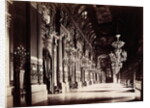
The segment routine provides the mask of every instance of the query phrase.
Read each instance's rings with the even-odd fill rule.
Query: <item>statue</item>
[[[45,83],[47,87],[48,93],[51,93],[50,88],[51,81],[52,77],[52,59],[50,54],[47,48],[43,48],[43,64],[44,78],[44,83]]]

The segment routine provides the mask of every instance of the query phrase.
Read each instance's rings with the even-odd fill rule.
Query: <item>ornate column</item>
[[[62,50],[62,38],[61,34],[58,41],[59,55],[59,60],[58,58],[59,62],[59,78],[58,79],[59,83],[58,81],[60,88],[61,86],[62,92],[63,94],[65,91],[64,85],[65,86],[63,82],[63,63],[62,65],[63,61]]]
[[[6,67],[5,69],[6,73],[5,71],[6,75],[5,73],[6,78],[5,76],[6,80],[5,78],[6,84],[5,83],[7,91],[6,97],[7,99],[7,107],[12,107],[13,105],[13,99],[12,92],[12,88],[10,84],[10,80],[11,76],[13,79],[13,74],[11,74],[13,71],[13,61],[12,57],[13,59],[12,55],[13,57],[11,50],[14,50],[12,49],[13,45],[12,47],[13,42],[12,40],[10,41],[11,36],[10,35],[10,30],[12,17],[9,11],[10,11],[10,7],[13,3],[12,1],[8,0],[8,2],[6,2],[6,30],[5,43],[6,47],[5,45],[6,49],[5,47],[6,54],[5,52],[6,56],[5,54],[6,64],[5,63]],[[10,46],[11,43],[11,48]]]
[[[79,89],[82,85],[81,80],[82,82],[81,77],[81,63],[80,56],[80,52],[79,48],[76,52],[77,56],[76,54],[76,81]]]
[[[57,90],[59,89],[57,89],[59,81],[58,83],[58,77],[59,73],[57,73],[57,66],[58,62],[57,62],[59,58],[57,56],[58,53],[57,50],[59,38],[56,34],[57,33],[53,33],[52,35],[53,39],[53,41],[52,45],[53,43],[52,47],[53,45],[52,50],[53,50],[52,53],[53,53],[52,56],[53,61],[52,70],[52,84],[53,86],[52,93],[57,92],[59,92]]]
[[[9,76],[10,74],[11,69],[10,71],[9,67],[10,63],[9,65],[10,61],[10,53],[11,53],[10,50],[10,27],[11,21],[12,17],[11,19],[11,15],[8,11],[6,14],[6,22],[7,20],[6,27],[6,52],[10,52],[9,53],[6,53],[6,67],[7,65],[6,72],[6,85],[9,86],[10,84],[9,80],[10,81],[9,77],[11,76]],[[9,5],[9,3],[6,4]],[[8,10],[8,7],[7,8]]]
[[[38,52],[37,50],[38,64],[38,69],[37,67],[38,73],[38,82],[39,84],[43,84],[44,83],[43,79],[44,81],[43,76],[43,49],[44,45],[43,42],[42,37],[44,37],[44,33],[45,35],[44,30],[41,30],[41,25],[44,25],[42,24],[41,23],[41,16],[40,12],[37,16],[38,24],[37,22],[38,32],[37,38],[38,36],[37,44],[38,42],[37,47]],[[37,9],[38,10],[39,10],[37,4],[35,4],[36,5]],[[34,3],[32,3],[33,5],[34,5]],[[43,35],[42,33],[43,31]]]
[[[70,79],[69,77],[70,81],[70,87],[73,88],[75,87],[75,65],[74,58],[75,60],[73,53],[71,45],[70,46],[69,50],[70,56],[69,60],[70,68],[69,75]]]
[[[88,61],[87,56],[86,58],[83,54],[82,59],[82,67],[83,71],[82,69],[82,74],[83,78],[82,76],[83,83],[82,81],[83,85],[88,85],[89,83],[89,72],[87,68],[88,68]]]
[[[66,38],[64,44],[65,44],[64,47],[65,45],[64,52],[64,56],[63,60],[64,66],[64,73],[65,79],[64,79],[66,86],[66,92],[70,91],[69,90],[69,82],[70,84],[69,79],[69,67],[70,69],[69,57],[70,56],[69,52],[70,54],[69,49],[67,45],[68,44],[66,40]]]
[[[93,83],[97,82],[95,80],[95,74],[96,72],[94,70],[93,75]]]
[[[73,77],[71,78],[73,78],[73,82],[74,88],[77,88],[77,67],[76,54],[76,49],[73,47],[71,48],[72,56],[73,69],[72,73]]]
[[[58,43],[57,45],[57,39],[55,37],[53,46],[54,54],[54,86],[57,86],[58,82],[57,84],[57,47]]]

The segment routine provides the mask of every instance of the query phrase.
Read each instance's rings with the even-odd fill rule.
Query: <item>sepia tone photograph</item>
[[[143,101],[143,25],[143,6],[130,6],[94,4],[65,3],[30,1],[19,1],[7,0],[6,3],[6,50],[6,86],[6,103],[8,108],[15,107],[47,106],[66,105],[89,104],[102,103],[136,102]]]

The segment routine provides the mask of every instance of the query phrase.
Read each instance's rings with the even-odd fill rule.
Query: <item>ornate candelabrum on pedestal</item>
[[[14,94],[16,99],[14,100],[16,100],[15,105],[19,105],[20,106],[23,102],[21,101],[25,101],[24,98],[25,93],[24,86],[24,76],[25,72],[24,65],[26,61],[26,56],[29,54],[25,51],[27,50],[21,45],[19,45],[14,52],[14,83],[15,87],[14,90]]]
[[[18,46],[16,50],[14,52],[14,56],[15,60],[14,58],[15,63],[18,63],[16,65],[16,69],[22,70],[20,69],[22,69],[24,64],[26,60],[27,53],[25,48],[21,45],[19,46]]]
[[[119,41],[120,35],[121,34],[117,34],[116,37],[117,37],[117,41],[114,41],[112,44],[112,45],[115,49],[114,52],[112,52],[109,54],[111,62],[111,64],[113,72],[113,82],[116,83],[117,83],[117,74],[119,74],[121,67],[122,69],[123,63],[124,62],[125,62],[127,58],[127,53],[124,49],[123,51],[122,48],[125,44],[125,42],[124,42],[120,40]],[[118,82],[120,82],[119,80]]]

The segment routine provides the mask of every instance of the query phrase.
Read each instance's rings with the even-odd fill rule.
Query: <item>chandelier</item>
[[[113,81],[116,82],[117,82],[117,75],[120,71],[121,67],[122,69],[123,63],[124,62],[127,60],[127,52],[121,48],[125,45],[125,42],[124,42],[120,40],[119,41],[120,35],[121,34],[118,34],[116,35],[117,41],[114,41],[112,44],[113,48],[114,46],[114,51],[109,54],[111,62],[111,64],[113,72]]]

